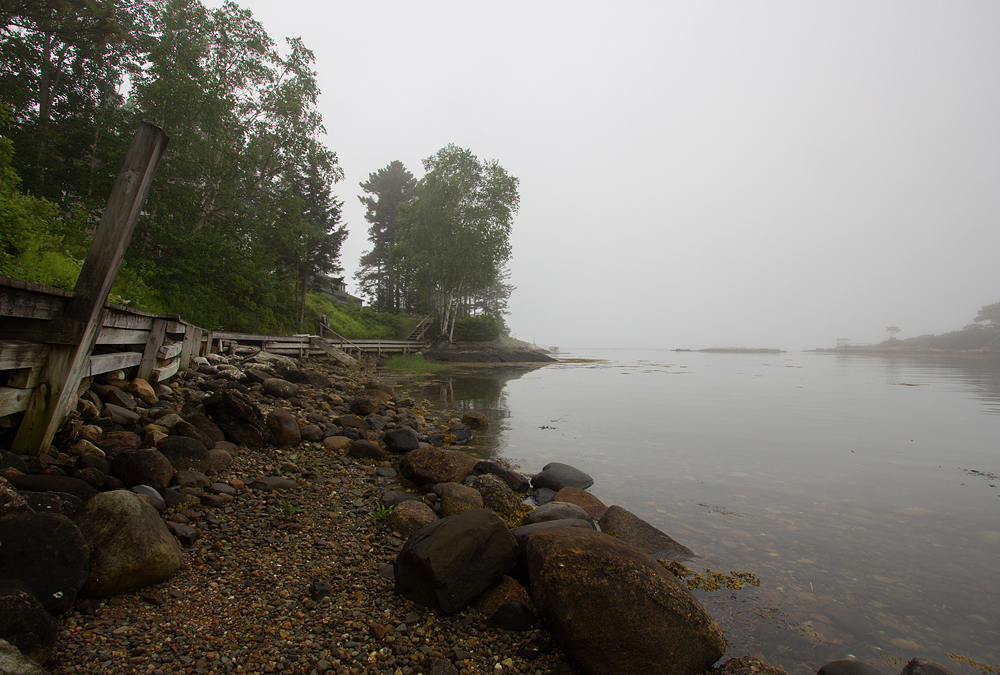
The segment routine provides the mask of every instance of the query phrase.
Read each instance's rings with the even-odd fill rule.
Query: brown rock
[[[433,447],[416,449],[403,456],[400,462],[400,470],[403,476],[418,484],[455,482],[460,484],[472,471],[478,460],[464,452],[456,450],[444,450]]]
[[[266,419],[271,436],[271,442],[275,445],[284,447],[297,445],[301,440],[300,432],[298,423],[293,415],[289,412],[283,409],[275,409],[268,414]]]
[[[135,378],[127,385],[127,391],[135,397],[139,399],[148,406],[153,406],[157,401],[157,397],[152,387],[148,381],[140,378]]]
[[[487,416],[480,412],[472,410],[466,410],[462,416],[461,423],[474,428],[485,428],[489,426],[489,421]]]
[[[425,525],[437,521],[438,517],[430,507],[421,501],[404,501],[396,505],[387,520],[387,526],[391,531],[400,533],[404,539],[408,539],[411,535]]]
[[[470,510],[483,508],[483,497],[476,489],[456,483],[445,483],[441,489],[441,517],[446,517]]]
[[[518,602],[530,609],[534,607],[527,590],[523,586],[510,576],[504,575],[498,582],[484,592],[474,601],[473,606],[486,617],[491,616],[500,606],[510,602]]]
[[[323,449],[329,452],[344,452],[350,445],[351,441],[352,440],[344,436],[327,436],[322,441],[322,445]]]
[[[588,514],[592,518],[599,521],[609,508],[595,496],[588,492],[574,487],[565,487],[558,491],[551,501],[556,502],[562,502],[574,504],[583,508]]]

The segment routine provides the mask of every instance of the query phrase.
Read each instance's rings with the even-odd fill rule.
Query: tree
[[[980,310],[977,316],[973,320],[975,325],[987,328],[994,329],[1000,328],[1000,302],[989,305],[983,306]]]
[[[401,293],[399,272],[391,262],[390,253],[395,243],[397,228],[397,214],[399,206],[410,201],[416,194],[417,181],[399,160],[394,160],[384,168],[370,174],[367,181],[360,184],[366,194],[358,197],[366,209],[365,219],[372,225],[369,229],[369,238],[373,248],[362,255],[356,277],[363,292],[368,295],[374,308],[379,311],[398,312],[401,306]]]
[[[487,288],[499,280],[504,265],[511,256],[510,235],[512,220],[519,205],[518,179],[510,175],[495,160],[481,161],[468,149],[463,149],[451,144],[424,160],[425,175],[418,185],[416,198],[399,207],[397,241],[393,249],[393,258],[410,277],[417,289],[430,296],[439,319],[439,335],[451,338],[454,327],[455,309],[464,291]]]
[[[890,333],[890,340],[894,339],[895,334],[901,332],[901,328],[894,326],[889,326],[885,329]]]

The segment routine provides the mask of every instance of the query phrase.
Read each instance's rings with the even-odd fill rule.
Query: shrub
[[[503,320],[493,316],[485,314],[456,320],[453,338],[457,340],[468,341],[489,341],[497,339],[504,332],[505,326]]]

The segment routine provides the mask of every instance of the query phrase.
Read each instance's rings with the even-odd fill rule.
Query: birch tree
[[[485,288],[497,282],[504,266],[511,256],[510,235],[513,217],[519,207],[518,180],[494,160],[481,161],[470,151],[451,144],[423,161],[426,174],[418,185],[417,197],[399,207],[397,241],[394,247],[394,256],[416,286],[431,298],[439,321],[439,335],[451,339],[454,329],[455,309],[465,290]]]

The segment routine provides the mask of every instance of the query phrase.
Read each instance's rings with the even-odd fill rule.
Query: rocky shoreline
[[[479,462],[460,450],[464,435],[482,420],[400,397],[368,372],[352,371],[325,359],[303,363],[258,353],[247,359],[211,356],[192,371],[156,388],[115,376],[89,386],[51,453],[27,460],[4,453],[0,471],[0,527],[33,534],[25,549],[12,555],[12,543],[3,538],[0,579],[25,579],[0,586],[0,608],[34,609],[35,623],[0,621],[0,635],[43,663],[51,673],[382,673],[387,675],[501,673],[641,672],[619,660],[645,650],[656,659],[662,639],[632,644],[634,629],[586,640],[573,632],[582,607],[598,607],[597,623],[609,608],[590,597],[616,564],[649,587],[622,604],[623,621],[639,625],[660,609],[640,603],[670,592],[670,604],[683,601],[683,587],[647,554],[684,558],[690,552],[619,507],[607,507],[585,490],[590,484],[570,467],[548,466],[531,480],[492,462]],[[161,578],[149,583],[150,563],[119,573],[98,531],[116,530],[79,517],[98,494],[120,496],[130,510],[149,515],[166,531]],[[43,527],[76,521],[90,548],[79,584],[81,561],[66,553],[55,572],[47,566],[53,538]],[[709,647],[698,647],[700,636],[684,636],[674,654],[705,652],[679,669],[663,667],[656,672],[699,673],[723,655],[708,623]],[[435,541],[450,552],[477,541],[457,569],[431,581],[426,549]],[[728,661],[722,672],[776,675],[782,672],[752,658]],[[59,607],[37,611],[30,598],[59,575]],[[492,558],[475,546],[488,538],[502,561],[461,578],[470,561]],[[879,671],[855,662],[825,675],[873,675]],[[7,666],[0,648],[0,673],[47,672],[31,665]],[[602,571],[589,579],[579,571],[589,564]],[[15,574],[12,568],[27,559],[32,569]],[[519,505],[529,488],[534,509]],[[566,607],[577,607],[577,617],[562,616]],[[593,556],[610,539],[605,557]],[[549,531],[529,537],[524,528]],[[530,596],[521,584],[531,578]]]

